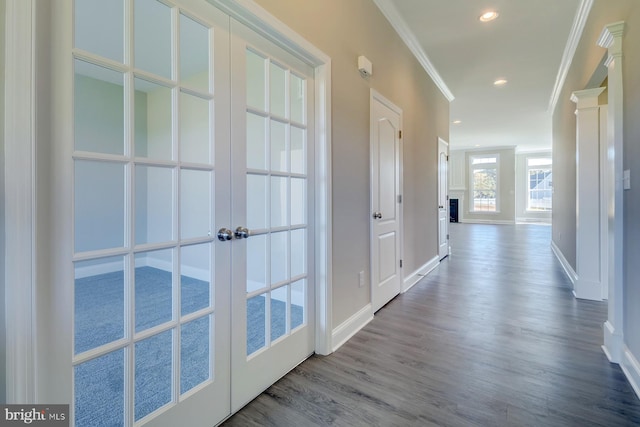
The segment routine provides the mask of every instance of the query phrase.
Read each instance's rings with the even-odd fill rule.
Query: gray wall
[[[4,45],[5,23],[5,0],[0,0],[0,41],[0,188],[4,195],[4,88],[4,79],[5,57]],[[2,295],[0,307],[0,342],[2,345],[0,348],[0,366],[6,366],[6,345],[5,302],[5,288],[4,284],[5,268],[4,264],[5,260],[5,228],[4,230],[5,219],[4,202],[0,206],[0,295]],[[6,402],[6,369],[0,369],[0,402]]]
[[[596,42],[605,25],[623,20],[627,25],[623,41],[624,55],[623,63],[624,87],[624,169],[632,169],[631,190],[624,191],[624,312],[624,335],[625,343],[637,359],[640,359],[640,288],[637,284],[637,279],[640,275],[640,220],[640,175],[640,147],[637,143],[640,137],[640,82],[637,77],[640,66],[640,51],[636,48],[640,43],[640,3],[636,0],[596,0],[590,15],[553,115],[553,161],[554,165],[553,240],[575,269],[575,226],[576,214],[575,191],[575,105],[570,100],[570,95],[574,91],[588,88],[593,76],[606,53],[605,49],[598,47]]]
[[[403,110],[404,178],[404,275],[410,274],[437,255],[437,137],[449,140],[449,104],[371,0],[331,0],[319,1],[257,0],[259,4],[332,58],[332,121],[333,235],[333,325],[336,327],[370,302],[370,287],[358,287],[358,271],[369,272],[370,263],[369,228],[369,143],[369,104],[370,88],[375,88]],[[366,55],[373,62],[373,77],[363,80],[357,69],[358,55]]]

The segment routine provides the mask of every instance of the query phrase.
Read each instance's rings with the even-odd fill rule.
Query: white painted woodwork
[[[438,140],[438,224],[439,258],[443,260],[449,253],[449,208],[448,185],[448,171],[449,147],[447,142],[440,138]]]
[[[402,276],[400,267],[401,253],[401,237],[402,205],[399,199],[401,195],[401,141],[399,135],[401,128],[401,110],[372,89],[371,96],[371,242],[371,270],[372,302],[374,313],[401,292]],[[382,218],[374,218],[374,214],[380,214]]]
[[[571,100],[577,104],[576,114],[577,118],[576,145],[577,172],[576,183],[576,271],[578,278],[574,286],[574,294],[576,298],[595,300],[601,300],[602,288],[600,277],[600,173],[600,111],[598,103],[598,96],[603,92],[605,88],[597,88],[573,92]]]
[[[612,170],[608,166],[608,144],[607,137],[608,105],[600,105],[600,190],[600,196],[599,200],[600,208],[600,262],[601,298],[604,300],[608,299],[609,291],[609,266],[608,262],[609,246],[609,232],[608,228],[610,199],[613,200],[613,178],[611,175]]]
[[[315,240],[316,292],[316,338],[315,353],[328,356],[333,350],[332,339],[332,226],[332,201],[331,156],[331,89],[332,85],[331,58],[267,11],[253,0],[206,0],[233,18],[260,33],[267,39],[283,47],[315,68],[315,101],[314,110],[315,132],[315,169],[316,177],[315,206],[316,236]]]
[[[237,411],[313,353],[315,344],[314,287],[314,213],[313,209],[314,191],[314,127],[313,114],[314,92],[313,67],[262,37],[241,23],[231,20],[231,65],[233,97],[231,123],[233,145],[231,149],[233,194],[231,199],[232,221],[230,228],[249,227],[251,235],[248,239],[237,239],[232,242],[232,284],[231,351],[231,411]],[[305,321],[301,326],[272,341],[270,320],[271,306],[275,287],[286,281],[285,290],[296,280],[291,279],[292,260],[296,254],[292,248],[293,230],[304,231],[307,240],[300,256],[304,258],[306,289],[303,296]],[[293,152],[289,159],[283,159],[281,155],[274,158],[273,149],[278,142],[290,147],[292,137],[282,135],[287,142],[277,139],[274,129],[281,126],[286,130],[294,126],[289,112],[292,102],[277,106],[275,90],[269,91],[269,77],[277,62],[279,70],[286,70],[283,75],[296,75],[304,78],[305,118],[294,124],[304,129],[305,146],[302,157],[306,157],[305,164],[294,168]],[[250,106],[247,100],[249,71],[246,57],[248,48],[265,58],[266,103],[262,107]],[[248,300],[261,295],[265,297],[265,346],[247,356]],[[250,167],[249,160],[258,154],[249,152],[247,116],[249,111],[254,115],[265,116],[266,131],[264,147],[268,147],[264,167]],[[265,190],[268,202],[252,213],[249,204],[261,196],[248,190],[249,177],[265,178],[269,182]],[[252,260],[248,247],[258,239],[264,239],[265,245],[262,250],[265,262],[262,266]],[[247,286],[251,273],[261,269],[265,281],[256,292],[248,292]],[[304,179],[306,184],[299,201],[294,200],[292,181]],[[267,221],[261,230],[253,228],[248,219],[250,214],[257,214]],[[291,224],[297,208],[301,208],[300,217],[305,217],[304,224]],[[287,237],[283,247],[275,244],[284,232]],[[285,263],[284,271],[277,272],[281,259]],[[284,113],[278,114],[280,106]],[[279,197],[273,196],[277,190]]]
[[[609,214],[608,221],[609,248],[608,255],[608,289],[609,293],[608,304],[608,318],[604,325],[604,341],[603,350],[611,362],[620,363],[623,357],[623,343],[624,339],[623,326],[624,295],[623,286],[623,228],[624,224],[622,179],[623,173],[623,49],[622,41],[625,29],[625,23],[621,21],[606,25],[597,42],[599,46],[608,49],[608,58],[606,64],[608,71],[608,112],[607,127],[608,175],[611,180],[609,189],[612,193],[609,197],[608,210]]]
[[[7,172],[13,165],[21,170],[10,174],[5,197],[11,209],[7,208],[7,219],[13,226],[7,228],[7,250],[21,261],[7,265],[7,277],[20,288],[8,288],[7,295],[17,291],[15,310],[8,307],[8,318],[13,319],[15,344],[8,356],[9,401],[64,403],[73,402],[71,365],[104,351],[88,352],[70,362],[72,312],[73,262],[103,256],[133,254],[130,249],[111,249],[73,255],[73,158],[94,159],[104,162],[130,163],[133,150],[129,145],[124,155],[108,155],[97,153],[73,153],[73,56],[127,73],[132,71],[127,53],[123,64],[101,59],[98,55],[72,49],[73,1],[63,1],[54,8],[46,2],[36,8],[34,1],[8,1],[7,15],[19,30],[7,31],[12,36],[7,45],[7,58],[20,58],[7,67],[7,81],[12,82],[5,95],[12,108],[7,110],[9,119],[15,113],[15,120],[7,120],[6,133],[8,140],[22,140],[30,143],[7,146]],[[303,348],[305,359],[316,348],[319,353],[331,353],[331,320],[330,157],[330,59],[280,23],[272,18],[250,24],[269,29],[269,38],[287,45],[288,51],[302,52],[311,77],[308,94],[320,93],[319,97],[310,96],[306,110],[321,127],[309,126],[309,142],[318,137],[318,144],[309,144],[312,162],[307,172],[322,183],[313,186],[306,196],[318,206],[308,217],[313,227],[317,226],[323,232],[307,237],[311,246],[309,266],[311,274],[321,278],[323,285],[319,293],[309,286],[307,312],[308,334],[296,334],[300,345],[293,344],[271,358],[290,369],[303,359],[288,351],[293,347]],[[211,425],[230,414],[230,334],[231,242],[218,242],[213,231],[210,236],[216,248],[215,289],[216,314],[212,362],[213,380],[181,397],[178,384],[172,392],[172,403],[145,419],[145,425]],[[221,105],[229,105],[228,15],[197,0],[179,0],[171,4],[215,28],[210,47],[222,54],[210,62],[215,65],[215,99]],[[216,108],[212,139],[222,147],[216,154],[215,196],[220,198],[210,203],[217,208],[215,228],[231,227],[230,202],[229,164],[223,160],[230,157],[230,122],[227,108]],[[273,376],[269,384],[253,383],[253,397],[287,371],[277,374],[273,366],[261,366]],[[126,244],[135,244],[134,216],[127,213]],[[316,297],[321,308],[321,337],[316,338],[314,301]],[[174,205],[171,228],[178,231],[180,206]],[[133,424],[132,403],[126,403],[125,425]],[[130,177],[126,180],[127,204],[135,199]],[[243,1],[245,12],[255,18],[255,2]],[[133,397],[133,387],[130,381],[125,387],[126,399]],[[130,356],[125,367],[130,379],[134,364]],[[34,67],[31,49],[37,50],[39,69]],[[180,200],[180,186],[175,186],[174,202]],[[133,126],[128,124],[125,138],[132,138]],[[176,167],[174,160],[166,160],[162,167]],[[19,240],[11,240],[12,230],[20,231]],[[153,243],[145,249],[160,249],[161,244]],[[180,16],[174,8],[172,19],[176,23]],[[34,91],[38,92],[38,104],[33,96],[24,96]],[[50,87],[50,73],[54,76],[57,85]],[[174,351],[175,365],[179,364],[179,352]],[[127,44],[124,51],[133,52],[133,46]],[[37,135],[47,144],[36,144]],[[316,259],[322,268],[313,269]],[[129,76],[124,87],[135,80]],[[175,85],[169,78],[162,84]],[[35,182],[36,161],[39,174]],[[128,115],[134,110],[127,104]],[[174,114],[174,121],[182,120]]]
[[[31,53],[31,46],[35,41],[33,24],[35,13],[36,0],[7,0],[6,5],[5,52],[6,73],[5,78],[5,131],[3,136],[5,143],[5,192],[4,196],[6,245],[5,274],[3,278],[5,285],[5,298],[12,303],[6,305],[6,338],[7,378],[6,389],[7,403],[34,402],[36,394],[35,314],[34,297],[37,290],[34,274],[35,256],[34,249],[36,219],[34,201],[36,195],[35,184],[36,135],[33,122],[37,105],[34,92],[33,81],[35,66]]]

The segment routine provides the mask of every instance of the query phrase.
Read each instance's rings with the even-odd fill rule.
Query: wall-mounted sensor
[[[358,67],[359,71],[363,77],[367,77],[372,75],[372,63],[364,56],[359,56],[358,59]]]

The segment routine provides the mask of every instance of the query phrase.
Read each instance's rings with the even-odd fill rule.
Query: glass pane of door
[[[213,166],[217,152],[228,159],[229,141],[223,138],[228,131],[229,77],[224,65],[229,57],[228,16],[196,0],[181,0],[181,6],[162,0],[74,0],[73,99],[73,195],[72,216],[74,249],[73,262],[73,412],[76,426],[115,425],[131,426],[162,416],[171,419],[188,419],[189,425],[213,425],[229,414],[229,330],[230,244],[216,240],[214,228],[219,221],[228,227],[230,175],[228,162]],[[212,64],[219,64],[215,88]],[[208,408],[195,406],[203,401],[211,402]]]

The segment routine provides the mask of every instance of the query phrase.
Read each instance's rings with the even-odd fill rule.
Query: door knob
[[[373,218],[376,219],[382,219],[382,213],[380,212],[374,212],[373,214]]]
[[[220,228],[217,233],[217,236],[220,241],[228,241],[232,239],[233,237],[233,232],[230,230],[226,228]]]
[[[250,236],[250,230],[245,227],[240,226],[235,229],[235,230],[234,234],[236,239],[240,239],[247,238]]]

